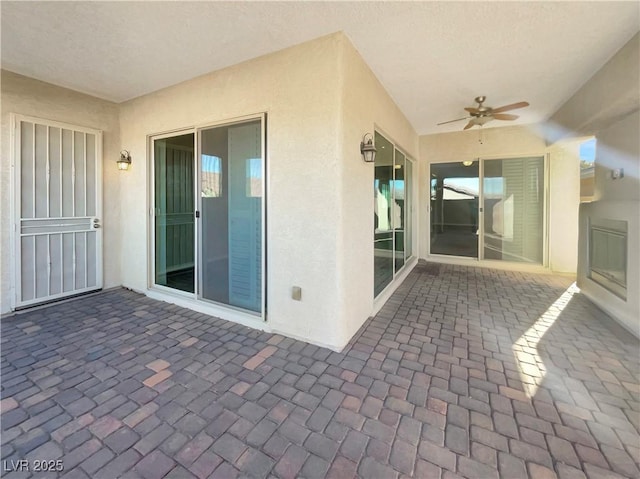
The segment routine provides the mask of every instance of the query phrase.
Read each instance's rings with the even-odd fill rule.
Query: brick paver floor
[[[640,450],[639,415],[638,342],[611,326],[611,320],[571,287],[570,278],[420,263],[376,317],[369,320],[343,353],[253,330],[119,289],[21,314],[2,321],[2,453],[4,477],[129,478],[331,477],[510,478],[559,478],[637,477]],[[35,461],[61,460],[64,472],[34,473],[34,467],[56,468],[59,464]],[[32,472],[14,470],[28,465]]]

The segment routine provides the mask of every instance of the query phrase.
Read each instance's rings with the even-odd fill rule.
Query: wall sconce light
[[[363,137],[363,139],[360,145],[360,150],[364,161],[369,163],[375,161],[376,149],[373,143],[373,137],[370,133],[366,133]],[[367,140],[367,136],[371,137]]]
[[[471,165],[475,162],[472,160],[466,160],[461,163],[466,167],[472,166]]]
[[[131,164],[131,157],[128,151],[123,149],[120,153],[120,157],[117,161],[119,171],[120,170],[128,170],[128,169]]]

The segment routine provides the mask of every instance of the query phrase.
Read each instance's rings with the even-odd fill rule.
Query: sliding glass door
[[[262,135],[261,120],[206,129],[200,132],[200,153],[201,255],[200,296],[205,299],[259,312],[262,304],[262,207],[263,194]]]
[[[394,177],[393,182],[394,204],[394,209],[392,212],[392,221],[394,240],[394,267],[396,272],[404,265],[405,261],[404,252],[405,254],[405,172],[405,166],[406,158],[399,150],[395,149],[394,154]]]
[[[155,260],[155,284],[191,293],[195,291],[194,273],[195,269],[194,234],[195,229],[194,212],[194,133],[170,137],[155,139],[153,143],[154,164]]]
[[[479,169],[479,161],[431,164],[431,171],[430,184],[431,236],[430,241],[432,254],[438,254],[467,257],[478,257],[478,217],[480,192]]]
[[[392,225],[393,211],[393,145],[383,136],[376,132],[375,137],[375,143],[377,151],[375,159],[374,188],[374,290],[375,297],[392,281],[394,273],[393,244],[393,229]]]
[[[264,284],[263,257],[264,187],[263,118],[258,118],[242,122],[206,128],[170,137],[158,137],[153,140],[154,198],[154,284],[191,294],[196,300],[213,302],[257,313],[263,313]]]
[[[542,157],[526,158],[484,160],[483,198],[484,212],[484,222],[483,247],[484,259],[501,260],[516,262],[543,263],[544,195],[544,162]]]
[[[544,182],[544,157],[530,158],[486,159],[432,164],[430,174],[431,199],[430,204],[431,231],[430,252],[432,254],[538,264],[544,264]]]
[[[395,275],[412,255],[411,238],[411,200],[412,162],[384,136],[376,132],[375,137],[376,152],[374,180],[374,296],[379,295],[392,281]]]

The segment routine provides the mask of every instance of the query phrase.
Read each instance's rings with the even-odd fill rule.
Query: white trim
[[[19,285],[21,285],[21,272],[18,271],[16,258],[19,247],[20,236],[18,233],[18,223],[20,218],[19,203],[18,199],[21,195],[19,177],[19,169],[16,165],[17,151],[17,145],[20,140],[20,135],[17,129],[19,122],[18,117],[15,113],[10,113],[10,151],[11,175],[10,188],[11,192],[10,196],[11,228],[11,285],[10,306],[11,310],[16,310],[17,300],[21,292]]]
[[[202,151],[202,137],[200,129],[196,129],[194,135],[194,188],[193,186],[195,210],[199,212],[194,219],[194,286],[195,300],[201,300],[203,288],[203,268],[199,258],[204,255],[200,253],[203,245],[203,228],[201,227],[203,218],[203,213],[201,189],[202,183],[202,165],[200,160]]]
[[[267,181],[266,177],[268,169],[267,167],[266,138],[267,113],[263,112],[261,118],[261,146],[262,168],[262,175],[261,184],[262,190],[261,213],[261,227],[262,231],[261,242],[261,309],[262,321],[266,323],[267,319],[267,249],[266,251],[267,237]]]
[[[550,153],[545,153],[543,162],[544,172],[543,211],[544,216],[543,221],[543,266],[549,270],[551,269],[550,264],[549,252],[550,240],[550,183],[551,179],[550,174]]]
[[[484,257],[485,235],[485,227],[484,229],[485,215],[484,180],[484,159],[478,159],[479,166],[478,171],[478,183],[479,187],[478,206],[478,216],[476,233],[477,239],[478,256],[477,258],[479,262],[485,261]],[[443,192],[443,202],[444,200],[444,190]],[[443,188],[444,186],[444,180],[443,182]]]

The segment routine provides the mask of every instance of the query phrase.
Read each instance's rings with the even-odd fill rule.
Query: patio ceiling
[[[636,2],[295,2],[20,2],[2,1],[2,68],[117,102],[121,102],[213,71],[336,31],[344,31],[419,134],[460,130],[464,122],[437,127],[435,123],[461,117],[476,95],[487,95],[487,105],[496,106],[527,99],[532,106],[519,112],[521,119],[495,126],[531,123],[547,119],[640,28],[640,8]]]

